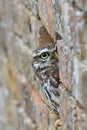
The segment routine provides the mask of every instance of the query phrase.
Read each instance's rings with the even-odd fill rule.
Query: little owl
[[[37,49],[33,51],[32,56],[32,65],[34,69],[35,73],[39,79],[41,85],[40,90],[47,105],[52,109],[59,113],[59,98],[60,96],[58,90],[58,86],[61,82],[59,78],[59,73],[58,60],[58,56],[56,44],[51,43],[47,43],[47,44],[39,46]]]

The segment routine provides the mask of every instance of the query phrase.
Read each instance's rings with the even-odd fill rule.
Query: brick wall
[[[30,63],[32,50],[40,43],[51,42],[55,41],[57,44],[59,56],[59,69],[60,77],[63,83],[59,86],[60,96],[60,113],[62,124],[62,130],[87,130],[87,89],[86,91],[87,83],[87,23],[87,1],[77,0],[73,1],[69,0],[59,0],[61,1],[55,0],[14,0],[16,1],[8,0],[1,0],[0,3],[0,130],[17,130],[15,129],[24,130],[48,130],[50,129],[55,130],[54,122],[51,118],[47,107],[40,97],[38,90],[39,83],[37,82]]]

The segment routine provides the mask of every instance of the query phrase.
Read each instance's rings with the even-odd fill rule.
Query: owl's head
[[[55,44],[51,43],[49,43],[49,44],[41,46],[35,50],[33,51],[32,56],[32,65],[35,71],[39,71],[38,70],[40,71],[45,70],[51,68],[58,67],[58,57],[57,48]]]

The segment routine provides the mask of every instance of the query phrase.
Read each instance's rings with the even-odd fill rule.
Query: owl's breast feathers
[[[55,71],[57,74],[54,74],[52,78],[52,72],[53,74],[52,70],[50,73],[49,71],[49,78],[45,77],[45,79],[43,80],[41,80],[41,91],[43,95],[44,100],[45,100],[49,107],[57,111],[58,113],[59,111],[59,99],[60,95],[58,91],[59,80],[58,76],[58,71],[55,70]]]
[[[42,71],[41,72],[41,73],[37,75],[40,80],[42,85],[48,81],[48,78],[50,80],[50,84],[54,87],[52,88],[58,88],[58,86],[61,82],[59,78],[59,73],[58,68],[53,68],[49,69],[46,69]]]

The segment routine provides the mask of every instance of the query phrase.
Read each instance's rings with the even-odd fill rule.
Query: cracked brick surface
[[[54,130],[59,128],[55,126],[56,116],[51,117],[50,113],[47,107],[40,97],[39,90],[38,92],[39,86],[39,82],[36,81],[35,75],[31,66],[31,54],[32,50],[36,48],[39,44],[43,44],[46,42],[56,42],[58,50],[59,58],[59,69],[60,77],[62,84],[58,88],[60,95],[60,114],[62,125],[62,130],[87,130],[87,103],[86,101],[87,97],[87,93],[86,89],[87,85],[87,1],[77,0],[72,1],[70,0],[36,0],[14,0],[16,1],[8,0],[1,0],[0,3],[0,129],[7,130],[17,130],[15,129],[23,130],[21,129],[30,130],[50,130],[48,129]]]

